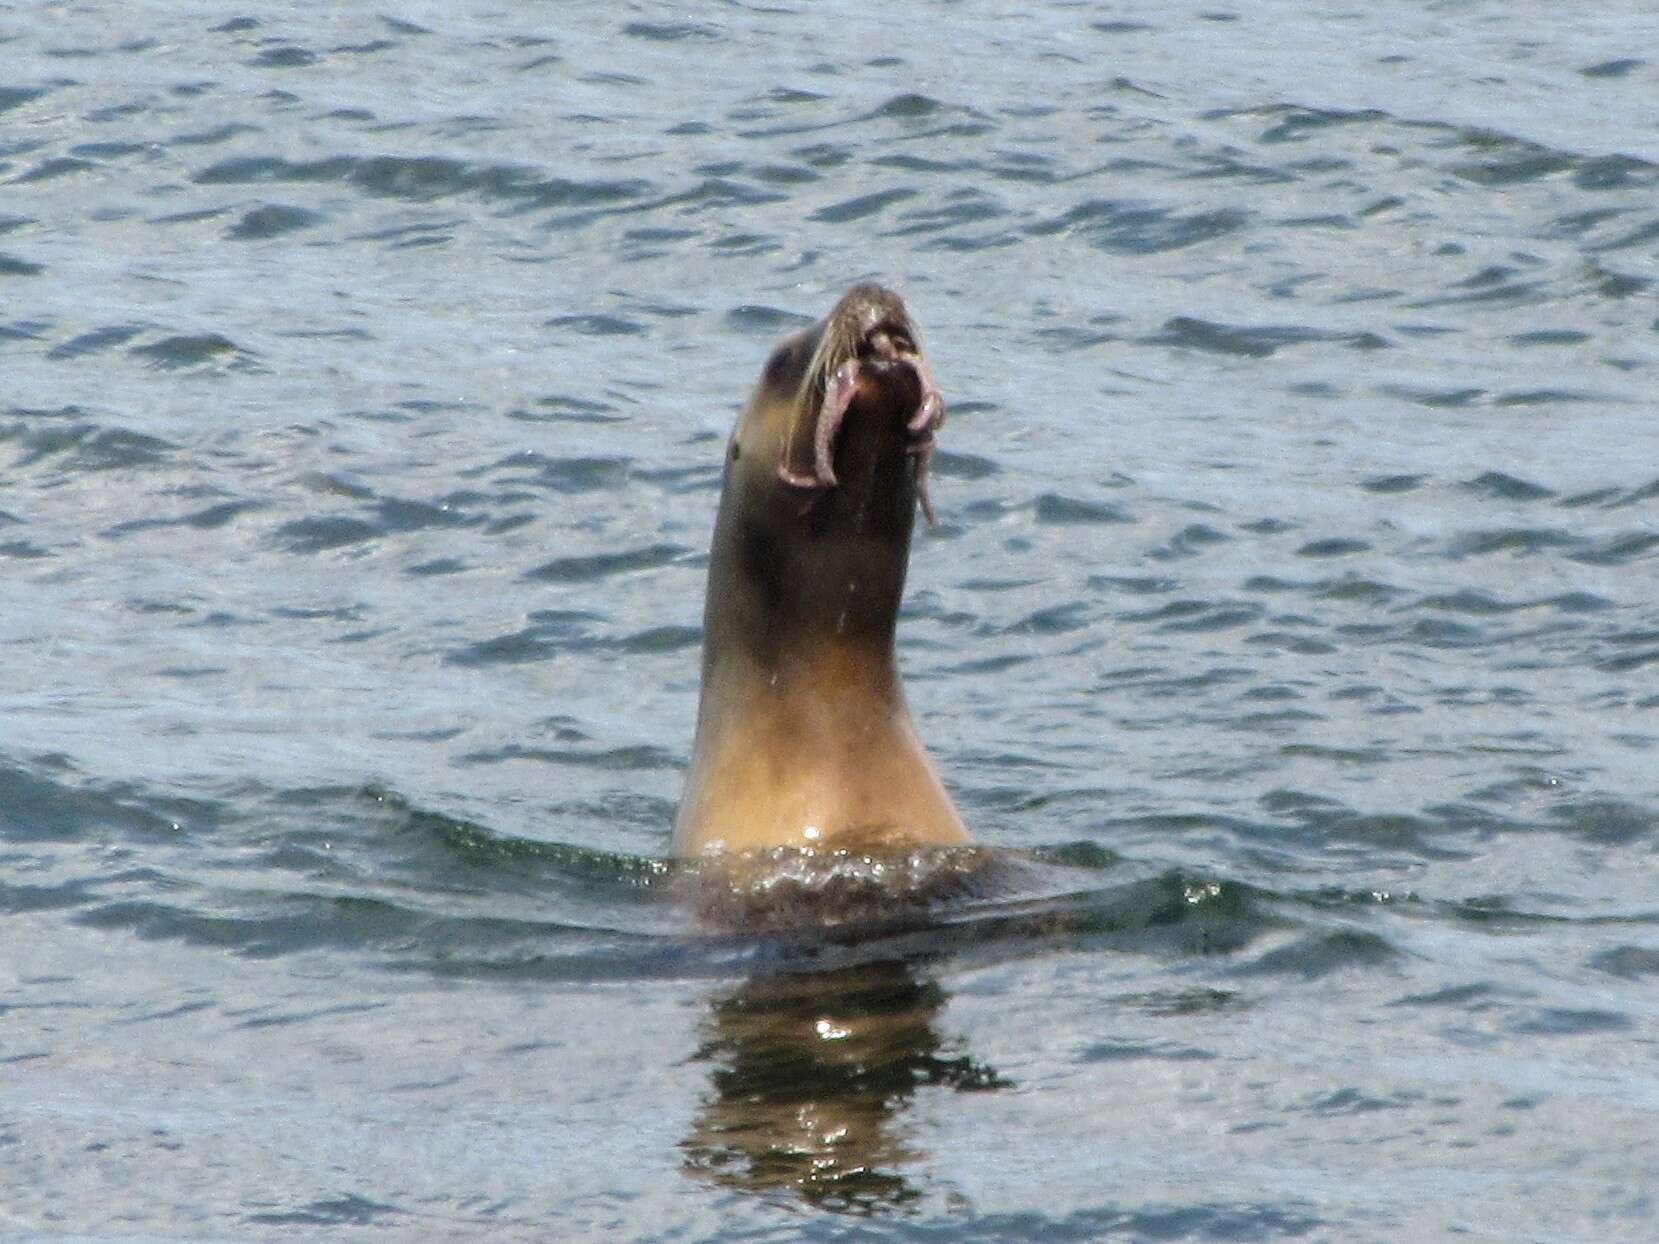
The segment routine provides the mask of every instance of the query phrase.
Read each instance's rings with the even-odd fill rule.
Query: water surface
[[[1655,1231],[1659,567],[1659,108],[1659,21],[1636,6],[1550,10],[1472,2],[1380,5],[721,5],[691,12],[580,6],[32,6],[0,25],[0,919],[0,1235],[20,1239],[1651,1240]],[[870,277],[905,292],[951,410],[932,480],[941,525],[916,539],[899,652],[919,726],[977,836],[1012,859],[1012,880],[875,928],[747,935],[700,927],[666,851],[694,716],[703,580],[723,437],[773,341]]]

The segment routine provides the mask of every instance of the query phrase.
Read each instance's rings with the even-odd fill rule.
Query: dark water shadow
[[[796,1197],[817,1210],[866,1215],[903,1207],[923,1194],[906,1172],[926,1156],[904,1115],[917,1090],[928,1085],[983,1092],[1008,1086],[1008,1081],[940,1036],[935,1022],[948,997],[940,985],[898,959],[817,972],[754,975],[712,1001],[694,1060],[710,1064],[709,1090],[681,1147],[686,1175],[736,1190]]]

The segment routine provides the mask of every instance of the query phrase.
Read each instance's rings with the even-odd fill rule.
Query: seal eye
[[[730,446],[729,455],[729,459],[734,462],[740,459],[740,446],[734,438]]]

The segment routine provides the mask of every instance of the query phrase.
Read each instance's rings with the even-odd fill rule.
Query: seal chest
[[[894,659],[894,635],[916,509],[933,518],[926,488],[928,460],[945,411],[907,311],[897,295],[877,285],[851,288],[821,322],[782,341],[773,352],[727,443],[723,489],[710,556],[699,708],[691,767],[676,822],[676,849],[681,855],[770,847],[863,851],[965,843],[969,839],[912,726]]]

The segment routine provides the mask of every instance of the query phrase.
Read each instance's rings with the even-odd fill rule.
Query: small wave
[[[96,170],[100,166],[94,161],[82,158],[65,156],[45,159],[11,181],[15,185],[38,184]]]
[[[1211,353],[1253,358],[1267,358],[1286,347],[1311,343],[1334,343],[1361,350],[1387,349],[1391,343],[1374,332],[1345,332],[1300,325],[1236,326],[1212,322],[1188,316],[1179,316],[1166,321],[1162,333],[1146,338],[1148,343],[1193,349]]]
[[[879,214],[892,204],[914,197],[917,191],[906,188],[895,188],[850,198],[820,209],[807,218],[818,223],[843,224]]]
[[[649,183],[637,180],[583,182],[542,176],[527,168],[503,164],[478,165],[444,157],[336,156],[310,161],[292,161],[276,156],[250,155],[228,158],[199,171],[192,180],[201,185],[344,182],[355,185],[369,194],[422,203],[464,194],[509,205],[512,209],[587,208],[636,200],[649,188]]]
[[[84,835],[111,831],[141,839],[172,839],[181,832],[181,821],[193,820],[205,809],[189,800],[144,798],[139,792],[121,786],[103,787],[85,782],[65,759],[48,755],[24,764],[0,758],[0,825],[8,842],[73,841]]]
[[[0,277],[35,276],[43,273],[47,270],[43,264],[21,258],[4,252],[0,252]]]
[[[593,749],[566,747],[536,747],[517,744],[462,754],[456,758],[456,764],[477,765],[529,760],[554,765],[620,772],[630,772],[680,769],[680,762],[675,755],[663,749],[646,745]]]
[[[269,204],[247,211],[238,222],[228,230],[226,236],[232,240],[245,241],[267,240],[316,226],[325,219],[320,213],[293,205]]]
[[[1019,853],[977,847],[877,855],[855,852],[765,852],[686,862],[507,835],[420,808],[381,788],[263,789],[247,783],[215,800],[162,800],[125,787],[104,787],[38,762],[0,769],[1,823],[14,847],[48,854],[91,833],[146,847],[147,866],[0,888],[0,912],[61,911],[76,924],[260,958],[342,952],[395,971],[534,979],[598,980],[737,976],[761,970],[808,970],[881,960],[1025,955],[1051,947],[1101,947],[1156,954],[1232,953],[1283,922],[1270,897],[1233,882],[1135,867],[1087,842]],[[660,825],[670,809],[652,800],[638,815]]]
[[[245,62],[249,67],[261,69],[282,69],[311,67],[321,60],[321,55],[308,49],[295,45],[283,43],[273,47],[265,48],[252,58]]]
[[[1659,948],[1641,945],[1623,944],[1597,953],[1590,961],[1590,966],[1604,973],[1630,980],[1659,977]]]
[[[221,365],[246,367],[254,361],[252,354],[221,334],[211,333],[175,335],[150,344],[131,348],[128,354],[147,361],[156,370],[175,371]]]
[[[675,43],[687,40],[718,42],[724,37],[717,27],[691,22],[658,23],[650,22],[631,22],[622,27],[622,33],[626,36],[653,42]]]
[[[1389,964],[1403,958],[1402,954],[1388,939],[1377,933],[1365,930],[1343,929],[1311,933],[1282,946],[1276,947],[1237,969],[1242,974],[1294,975],[1310,980],[1352,969],[1370,969]]]
[[[1447,555],[1452,558],[1483,557],[1499,554],[1532,555],[1563,548],[1580,549],[1587,541],[1582,537],[1559,529],[1511,527],[1467,532],[1454,538],[1447,547]]]
[[[9,87],[0,87],[0,114],[22,106],[49,93],[54,88],[49,86],[35,87]]]
[[[51,361],[69,360],[123,345],[144,331],[143,325],[123,324],[110,326],[81,334],[49,350],[45,358]]]
[[[0,427],[0,441],[15,440],[22,452],[13,464],[15,470],[50,461],[54,470],[63,474],[151,466],[169,459],[178,447],[162,438],[124,428],[103,426],[86,418],[81,407],[67,407],[54,411],[11,411],[24,419],[8,428]]]
[[[556,317],[547,321],[546,326],[594,337],[628,336],[641,335],[646,331],[645,326],[637,321],[618,316],[598,314],[582,314]]]
[[[678,545],[656,544],[620,553],[557,558],[525,573],[527,579],[555,583],[592,583],[621,574],[654,569],[669,565],[685,556],[690,550]]]
[[[509,417],[531,421],[545,420],[581,424],[623,423],[625,416],[617,413],[614,406],[607,402],[561,394],[551,394],[538,399],[534,404],[540,409],[533,411],[516,410],[509,413]]]
[[[755,336],[771,336],[804,327],[812,323],[811,319],[798,313],[764,305],[743,304],[730,310],[725,317],[728,326]]]
[[[1381,888],[1275,888],[1216,874],[1140,863],[1084,840],[1025,851],[978,847],[891,853],[770,851],[686,861],[513,835],[421,808],[382,788],[265,789],[246,783],[214,800],[163,799],[133,787],[95,784],[43,759],[0,769],[0,825],[13,849],[44,860],[93,834],[115,846],[112,860],[143,843],[143,863],[0,885],[0,914],[49,913],[80,925],[258,958],[342,953],[383,971],[525,981],[736,979],[767,973],[820,972],[881,962],[959,967],[1056,953],[1107,952],[1176,960],[1212,958],[1223,975],[1317,980],[1336,973],[1390,971],[1409,956],[1398,919],[1482,926],[1496,933],[1553,926],[1566,918],[1522,897],[1428,898]],[[1470,806],[1419,816],[1358,814],[1331,800],[1285,790],[1272,799],[1277,825],[1233,827],[1250,838],[1328,858],[1334,851],[1382,868],[1388,860],[1467,860],[1473,841],[1499,831],[1501,820]],[[1654,837],[1653,818],[1636,805],[1589,798],[1528,829],[1624,850]],[[1123,841],[1166,842],[1223,828],[1213,817],[1148,817],[1113,831]],[[665,824],[671,808],[658,798],[629,811],[598,806],[559,813],[607,823]],[[1636,944],[1590,965],[1613,974],[1652,975],[1651,957]]]
[[[1368,541],[1344,537],[1329,537],[1322,539],[1308,542],[1296,550],[1298,556],[1313,558],[1326,558],[1339,557],[1372,551],[1373,545]]]
[[[1026,235],[1036,237],[1075,232],[1103,251],[1125,255],[1149,255],[1190,247],[1235,234],[1246,228],[1253,218],[1249,212],[1235,208],[1186,213],[1174,208],[1149,206],[1143,203],[1108,200],[1089,200],[1052,219],[1026,227]]]
[[[1034,509],[1036,521],[1043,524],[1065,525],[1070,524],[1128,524],[1136,520],[1118,504],[1048,493],[1044,493],[1037,498]]]
[[[348,1194],[337,1198],[317,1200],[286,1210],[269,1210],[247,1215],[244,1221],[253,1225],[287,1227],[367,1227],[408,1216],[409,1211],[396,1206],[353,1194]]]
[[[344,477],[316,474],[303,479],[301,484],[325,502],[341,498],[371,504],[349,513],[319,513],[286,521],[275,528],[270,537],[284,552],[301,555],[319,554],[386,537],[440,530],[488,528],[491,520],[481,506],[490,499],[473,492],[456,492],[430,501],[394,496],[377,496],[370,488]]]
[[[158,517],[129,520],[114,525],[103,533],[107,538],[118,538],[150,530],[185,527],[197,530],[214,530],[228,525],[245,513],[261,511],[264,507],[261,503],[245,500],[228,500],[174,517]]]

